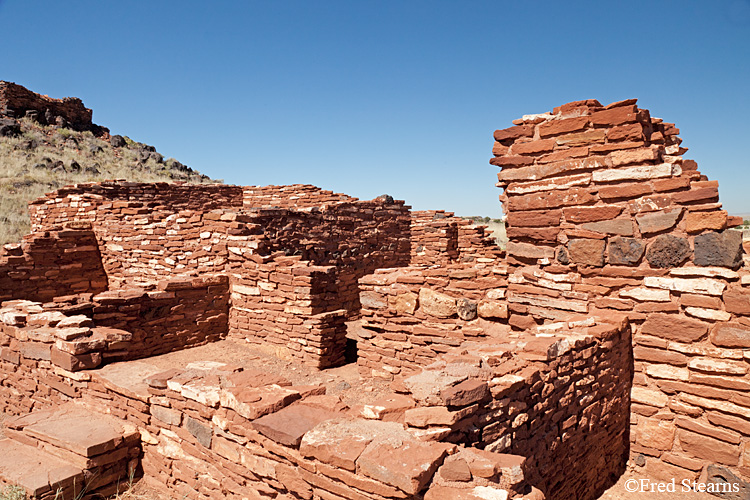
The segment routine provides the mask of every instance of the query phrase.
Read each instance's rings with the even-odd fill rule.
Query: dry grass
[[[127,490],[113,497],[112,500],[161,500],[164,498],[147,486],[143,480],[135,483],[130,484]]]
[[[26,119],[21,119],[22,134],[16,137],[0,137],[0,244],[17,241],[29,231],[28,202],[66,185],[78,183],[111,179],[123,179],[142,182],[173,181],[186,181],[192,183],[216,182],[192,170],[184,171],[173,168],[174,160],[158,161],[144,152],[141,144],[128,140],[128,147],[114,148],[108,142],[96,137],[90,132],[79,132],[42,125]]]
[[[26,500],[26,493],[24,489],[17,486],[5,486],[0,489],[0,500]]]

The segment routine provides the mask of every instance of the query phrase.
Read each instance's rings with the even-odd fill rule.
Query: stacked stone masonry
[[[107,289],[107,280],[95,235],[90,230],[70,228],[35,233],[25,236],[20,243],[4,245],[0,252],[0,301],[15,299],[50,301],[55,297],[84,292],[96,293]]]
[[[629,317],[633,331],[634,373],[631,410],[631,456],[649,475],[661,478],[696,479],[708,464],[719,465],[746,479],[750,476],[750,401],[747,397],[750,337],[750,277],[743,263],[742,233],[729,229],[743,221],[727,215],[718,202],[718,182],[709,180],[699,172],[695,161],[682,158],[686,151],[674,125],[652,117],[632,99],[603,106],[593,100],[569,103],[544,114],[524,116],[510,128],[496,131],[493,164],[500,167],[498,186],[505,190],[501,198],[507,214],[509,323],[518,330],[584,313],[594,316],[620,310]]]
[[[750,382],[750,275],[745,268],[741,234],[730,229],[740,221],[720,209],[717,187],[685,159],[676,127],[653,117],[631,100],[604,106],[592,100],[566,104],[548,113],[526,116],[495,134],[494,158],[507,219],[507,253],[496,246],[486,229],[443,211],[415,211],[386,195],[367,202],[307,185],[256,187],[143,184],[115,181],[64,188],[30,204],[33,233],[1,254],[0,395],[5,413],[30,416],[9,422],[0,453],[49,453],[78,467],[28,490],[37,498],[48,498],[57,487],[72,498],[75,479],[105,491],[132,471],[170,496],[200,499],[221,498],[386,499],[595,498],[629,466],[658,478],[694,479],[714,475],[742,482],[750,479]],[[360,377],[389,381],[391,390],[374,403],[348,406],[321,386],[293,386],[286,378],[209,359],[162,373],[146,358],[227,338],[246,342],[284,359],[324,368],[349,362],[354,343]],[[43,421],[41,411],[79,413],[82,409],[113,418],[123,446],[97,458],[58,450],[25,422]],[[90,478],[102,472],[108,479],[97,485]],[[0,477],[13,475],[0,464]]]

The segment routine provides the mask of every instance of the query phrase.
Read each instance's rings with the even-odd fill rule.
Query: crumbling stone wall
[[[162,183],[134,183],[117,181],[101,183],[89,183],[63,188],[29,204],[33,231],[45,230],[71,220],[89,222],[96,235],[103,265],[111,287],[119,287],[122,283],[153,282],[178,274],[223,271],[226,260],[226,247],[223,240],[234,226],[236,216],[226,215],[215,211],[242,207],[242,187],[215,185],[192,186]]]
[[[358,279],[380,267],[402,266],[408,258],[408,213],[402,202],[344,202],[321,209],[302,211],[283,209],[258,209],[250,212],[256,235],[243,239],[235,238],[231,241],[228,266],[231,270],[233,301],[230,322],[230,335],[257,343],[271,344],[280,356],[293,358],[321,367],[343,364],[346,345],[346,320],[357,316],[360,309]]]
[[[27,299],[41,301],[49,301],[58,296],[80,293],[97,293],[107,289],[107,281],[94,233],[84,225],[81,229],[64,229],[57,227],[47,231],[32,233],[24,237],[20,243],[4,245],[0,252],[0,301],[15,299]]]
[[[38,121],[46,124],[66,126],[81,131],[93,129],[92,110],[85,107],[80,99],[71,97],[60,99],[54,99],[44,95],[40,95],[12,82],[0,81],[0,115],[19,118],[32,114]]]
[[[242,268],[236,268],[231,280],[231,296],[232,306],[229,313],[229,336],[246,340],[270,350],[280,358],[291,359],[323,368],[343,364],[345,360],[347,311],[341,307],[337,285],[337,275],[333,266],[313,266],[297,257],[281,256],[266,264],[249,261],[241,262]],[[233,255],[232,259],[240,260]]]
[[[217,341],[227,336],[230,298],[229,293],[229,281],[226,275],[204,275],[196,278],[181,277],[164,280],[154,285],[142,288],[133,287],[100,293],[92,297],[93,307],[92,319],[97,326],[123,330],[131,333],[131,339],[116,348],[110,345],[107,352],[102,353],[104,363],[117,360],[139,359]]]
[[[502,254],[484,225],[474,226],[471,220],[455,217],[453,213],[439,210],[429,211],[412,211],[410,233],[411,244],[410,265],[442,265],[454,263],[459,260],[463,262],[472,262],[476,259],[495,259]]]
[[[318,366],[341,365],[346,344],[344,319],[356,317],[360,308],[358,279],[381,267],[397,267],[408,263],[409,213],[403,202],[384,197],[371,201],[361,201],[310,186],[254,188],[129,183],[121,182],[86,184],[65,188],[31,204],[32,225],[40,230],[70,219],[90,223],[96,234],[110,288],[115,289],[134,284],[147,285],[176,275],[229,274],[234,292],[229,322],[231,335],[259,342],[271,340],[287,354]],[[286,257],[297,257],[296,267],[329,267],[324,273],[301,271],[291,280]],[[247,290],[259,290],[258,296],[249,296]],[[256,208],[277,205],[290,208]]]
[[[502,336],[505,332],[499,325],[508,317],[508,311],[505,301],[507,268],[493,259],[491,263],[477,262],[431,267],[413,267],[391,270],[381,270],[360,280],[362,308],[362,322],[357,330],[358,366],[363,376],[386,378],[430,364],[438,356],[468,340]]]
[[[324,205],[345,202],[355,202],[359,199],[342,193],[336,193],[311,185],[296,184],[280,186],[247,186],[243,188],[243,206],[247,209],[272,208],[301,209],[315,207],[320,208]]]
[[[36,390],[43,384],[44,370],[61,370],[72,372],[94,369],[109,362],[138,359],[192,347],[219,340],[227,335],[229,297],[227,276],[205,276],[201,278],[167,280],[150,289],[130,288],[104,292],[94,295],[90,293],[56,297],[54,302],[44,304],[26,300],[5,301],[0,313],[3,322],[0,355],[8,370],[2,383],[7,411],[18,413],[40,406]],[[60,391],[65,395],[75,397],[68,391]]]
[[[417,407],[405,411],[404,421],[411,432],[443,441],[459,443],[493,452],[509,453],[525,457],[528,468],[525,478],[551,499],[595,498],[615,482],[624,469],[629,450],[629,411],[632,356],[629,324],[622,314],[600,318],[580,318],[575,321],[554,324],[517,334],[507,334],[502,338],[476,339],[435,358],[417,374],[398,377],[393,386],[417,400]]]
[[[452,444],[425,440],[390,419],[398,414],[347,408],[336,396],[326,395],[324,386],[293,386],[281,377],[216,362],[199,362],[158,374],[141,364],[123,365],[117,370],[68,371],[45,360],[27,356],[28,352],[3,349],[0,367],[5,373],[18,373],[10,383],[2,382],[0,389],[9,410],[45,408],[78,399],[93,411],[105,413],[136,425],[141,439],[141,469],[149,483],[173,496],[192,498],[255,498],[260,494],[274,498],[292,495],[302,498],[406,499],[424,494],[426,498],[451,498],[477,491],[505,498],[543,499],[526,481],[527,468],[523,457],[479,450],[464,450]],[[19,318],[2,315],[2,338],[17,339],[21,330],[29,333],[46,327],[28,329],[9,324]],[[38,305],[27,303],[17,305],[29,321]],[[465,464],[470,474],[457,480],[453,471],[457,462]],[[396,408],[402,419],[405,411],[415,405],[414,401]],[[384,395],[388,401],[395,397],[410,401],[409,396]],[[127,378],[125,386],[118,383],[118,374]],[[137,373],[145,382],[132,383]],[[14,352],[15,361],[5,359]]]
[[[509,323],[519,330],[583,313],[595,316],[611,310],[624,312],[632,323],[635,365],[632,412],[631,452],[634,461],[654,477],[695,479],[706,464],[719,464],[747,478],[750,471],[750,403],[742,392],[750,384],[749,365],[743,350],[750,346],[750,293],[744,285],[750,283],[742,264],[741,233],[729,229],[742,221],[725,213],[718,202],[718,183],[700,174],[694,161],[685,159],[677,127],[654,117],[630,100],[603,106],[593,100],[569,103],[544,114],[524,116],[510,128],[496,131],[493,164],[501,167],[498,186],[506,190],[500,198],[507,214],[509,282],[508,291]]]

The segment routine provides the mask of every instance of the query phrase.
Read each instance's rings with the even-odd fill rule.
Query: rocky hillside
[[[83,103],[76,98],[52,99],[32,92],[18,85],[0,81],[0,244],[17,241],[29,230],[28,202],[65,185],[110,179],[122,179],[145,182],[159,181],[197,183],[222,182],[213,180],[193,170],[172,158],[166,159],[152,146],[131,140],[128,136],[111,135],[108,129],[90,122],[91,110],[83,107]]]

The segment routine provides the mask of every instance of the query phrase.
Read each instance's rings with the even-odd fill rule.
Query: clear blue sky
[[[93,110],[95,122],[149,144],[212,177],[239,185],[309,183],[368,199],[387,192],[419,209],[442,208],[464,215],[500,215],[495,167],[489,166],[493,129],[506,127],[523,114],[547,111],[565,102],[593,97],[605,103],[633,97],[654,115],[678,124],[690,157],[710,179],[719,179],[721,200],[731,213],[750,213],[750,125],[750,0],[537,2],[407,0],[363,1],[62,1],[0,0],[0,30],[3,40],[0,77],[53,97],[78,96]]]

